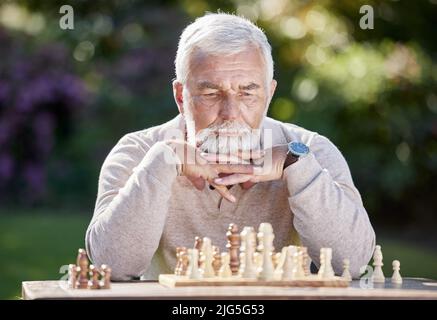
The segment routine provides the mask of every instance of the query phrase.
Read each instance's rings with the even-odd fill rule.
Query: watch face
[[[305,144],[298,142],[293,142],[289,144],[289,149],[292,154],[299,156],[303,156],[309,153],[309,148]]]

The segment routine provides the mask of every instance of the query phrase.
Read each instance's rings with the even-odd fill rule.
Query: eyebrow
[[[197,88],[200,90],[205,89],[212,89],[219,90],[220,88],[220,86],[211,82],[207,81],[202,81],[197,84]]]
[[[200,90],[207,89],[213,89],[218,90],[222,88],[220,86],[209,81],[202,81],[197,84],[197,88]],[[260,88],[260,85],[252,82],[247,85],[240,85],[239,88],[241,90],[254,90]]]
[[[241,90],[252,90],[260,88],[260,85],[257,84],[252,82],[252,83],[249,84],[245,86],[241,86],[240,84],[239,88]]]

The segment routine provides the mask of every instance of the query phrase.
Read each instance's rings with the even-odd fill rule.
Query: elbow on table
[[[353,259],[351,259],[350,270],[351,275],[353,279],[359,279],[362,274],[367,272],[366,267],[370,262],[372,258],[375,246],[375,234],[372,229],[372,231],[367,241],[362,244],[360,250],[356,250]]]
[[[111,269],[111,280],[120,281],[128,281],[140,277],[143,272],[142,268],[136,268],[130,259],[124,259],[118,252],[120,251],[112,247],[104,241],[100,241],[94,236],[91,228],[89,228],[86,233],[85,240],[86,249],[91,263],[97,266],[104,264],[108,265]]]

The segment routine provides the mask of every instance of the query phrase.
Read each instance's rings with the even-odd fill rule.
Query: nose
[[[222,107],[221,108],[220,115],[223,120],[235,120],[239,118],[240,116],[240,104],[237,98],[233,95],[228,95],[223,103]]]

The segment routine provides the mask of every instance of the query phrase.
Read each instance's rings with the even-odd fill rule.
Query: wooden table
[[[374,288],[360,288],[360,280],[354,280],[348,288],[302,288],[280,287],[187,287],[167,288],[154,281],[141,281],[112,283],[112,288],[108,290],[90,290],[68,289],[65,281],[27,281],[22,283],[22,299],[40,299],[151,299],[224,299],[228,300],[235,299],[314,299],[430,299],[437,300],[437,281],[420,278],[405,278],[402,286],[395,286],[387,278],[385,284],[374,284]]]

